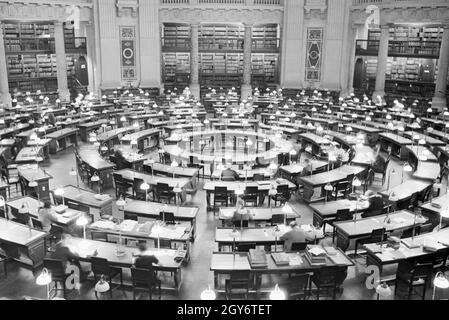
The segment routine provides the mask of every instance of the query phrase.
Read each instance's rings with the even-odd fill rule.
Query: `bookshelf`
[[[5,23],[3,28],[10,90],[12,93],[24,91],[35,91],[40,90],[44,93],[48,93],[57,91],[57,65],[54,41],[54,27],[53,23],[47,22],[42,23]],[[79,56],[86,54],[85,42],[85,38],[76,38],[73,26],[73,23],[67,22],[64,25],[64,37],[67,50],[73,51],[66,53],[67,73],[68,78],[75,77],[75,63]]]
[[[190,37],[191,39],[190,30],[190,25],[174,24],[164,24],[163,29],[163,33],[162,44],[163,50],[186,51],[190,51]]]
[[[278,77],[278,54],[252,54],[252,79],[253,85],[258,87],[263,86],[267,84],[273,84],[277,83]]]

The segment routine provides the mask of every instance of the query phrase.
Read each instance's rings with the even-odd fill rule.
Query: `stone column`
[[[59,21],[54,22],[55,34],[55,49],[56,53],[57,75],[58,89],[59,99],[63,102],[70,102],[70,93],[68,89],[67,72],[67,67],[65,47],[63,27],[63,23]]]
[[[349,53],[349,66],[348,83],[347,85],[349,93],[353,93],[354,91],[353,84],[354,80],[355,64],[356,50],[357,32],[357,28],[355,25],[351,25],[349,30],[350,32],[350,36],[349,40],[351,45]]]
[[[244,46],[243,69],[243,82],[241,90],[241,98],[246,99],[252,95],[251,77],[251,73],[252,69],[251,70],[252,46],[252,34],[253,26],[249,24],[245,24],[244,39]]]
[[[199,70],[199,24],[191,24],[191,41],[190,64],[190,91],[195,97],[199,99],[200,97]]]
[[[436,84],[435,95],[432,102],[432,107],[437,109],[442,110],[447,107],[447,100],[446,96],[447,90],[447,84],[449,61],[449,23],[444,26],[443,36],[440,51],[440,56],[438,66],[438,75]]]
[[[3,25],[0,20],[0,104],[4,104],[6,106],[10,106],[11,104],[11,96],[9,92],[8,73],[6,60],[4,40],[3,33]]]
[[[383,99],[385,95],[385,90],[386,72],[388,55],[389,41],[389,31],[390,27],[387,23],[381,26],[381,34],[379,46],[378,59],[377,66],[376,83],[375,90],[373,96],[373,101],[379,102],[378,95]]]
[[[88,73],[88,79],[89,83],[88,88],[89,92],[98,93],[98,86],[95,75],[97,72],[96,64],[95,43],[95,31],[94,26],[92,22],[88,22],[85,26],[86,30],[86,41],[87,55],[86,57]]]

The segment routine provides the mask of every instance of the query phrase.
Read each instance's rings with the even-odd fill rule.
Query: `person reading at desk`
[[[236,209],[232,218],[232,222],[233,226],[235,226],[240,227],[242,222],[248,222],[252,220],[253,218],[248,209],[245,208],[244,204],[245,204],[243,199],[239,198],[237,201],[237,205]]]
[[[148,269],[152,270],[154,265],[158,265],[159,261],[154,255],[146,255],[147,248],[146,243],[139,243],[138,248],[138,253],[133,255],[135,258],[134,265],[136,268],[143,269]]]
[[[362,214],[362,218],[366,218],[381,215],[383,211],[383,200],[381,196],[370,190],[366,192],[365,196],[369,202],[369,206],[367,210]]]
[[[291,251],[292,244],[295,243],[304,243],[311,242],[315,240],[315,238],[305,231],[299,226],[297,222],[291,222],[290,225],[291,230],[286,233],[282,236],[280,238],[281,241],[284,241],[284,250],[288,252],[289,251]]]
[[[223,171],[222,172],[221,177],[223,181],[234,181],[239,180],[239,176],[237,172],[236,171],[232,169],[230,165],[228,165],[226,169]]]
[[[39,214],[39,220],[41,221],[42,225],[44,231],[49,232],[51,228],[53,222],[57,222],[58,220],[57,215],[52,211],[50,202],[45,200],[43,208],[40,209]]]

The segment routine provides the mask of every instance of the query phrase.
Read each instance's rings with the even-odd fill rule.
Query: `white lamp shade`
[[[52,279],[51,275],[45,267],[42,272],[36,279],[36,284],[40,286],[45,286],[49,285],[52,281]]]
[[[109,283],[103,280],[99,280],[95,286],[95,291],[99,293],[104,293],[109,291],[110,290],[110,286]]]
[[[54,192],[55,195],[58,196],[63,196],[64,194],[64,189],[60,188],[57,188]]]
[[[88,223],[89,222],[87,218],[85,217],[87,216],[82,215],[84,216],[79,217],[76,222],[77,225],[80,226],[86,226]]]
[[[274,290],[270,293],[270,300],[285,300],[286,298],[286,294],[281,290],[280,289],[278,285],[276,285]]]
[[[434,280],[434,286],[437,288],[441,289],[445,289],[449,288],[449,281],[446,277],[444,273],[440,272],[436,275],[436,276]]]
[[[392,292],[391,288],[385,283],[380,285],[376,287],[376,292],[380,297],[384,297],[385,298],[391,296]]]
[[[149,184],[145,182],[140,186],[140,189],[144,191],[148,191],[150,188]]]
[[[211,290],[210,286],[209,285],[208,289],[204,290],[201,294],[200,299],[202,300],[209,301],[216,300],[216,295],[215,291]]]

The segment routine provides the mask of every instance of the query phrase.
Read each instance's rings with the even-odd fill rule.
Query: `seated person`
[[[239,180],[239,176],[237,172],[236,171],[232,169],[230,165],[228,165],[228,167],[223,171],[222,172],[221,177],[223,181],[234,181]]]
[[[61,241],[57,243],[56,247],[54,249],[53,253],[51,254],[51,258],[61,260],[63,263],[66,269],[71,266],[75,266],[79,268],[80,274],[79,274],[81,281],[86,279],[90,272],[90,263],[84,263],[82,265],[78,259],[79,257],[77,253],[70,249],[70,244],[73,237],[68,234],[64,233],[61,237]],[[95,251],[94,256],[98,253]],[[66,272],[70,273],[71,271],[68,270]]]
[[[135,258],[134,265],[136,268],[143,269],[148,269],[152,270],[154,265],[158,265],[159,261],[154,255],[146,255],[147,248],[146,243],[139,243],[138,248],[139,252],[136,254],[132,254]]]
[[[384,157],[379,154],[376,157],[372,167],[373,171],[379,173],[383,173],[385,169],[386,163],[386,161]]]
[[[383,202],[382,196],[370,190],[368,191],[367,191],[365,195],[367,198],[369,202],[369,206],[367,210],[362,214],[362,217],[365,218],[380,215],[382,214],[384,205]]]
[[[57,214],[52,211],[50,202],[49,201],[45,201],[44,203],[44,207],[40,209],[39,214],[39,220],[41,221],[42,225],[44,231],[49,232],[51,228],[52,223],[57,221]]]
[[[304,243],[314,241],[315,239],[311,237],[311,235],[302,229],[300,227],[297,222],[291,222],[290,225],[291,231],[289,231],[282,236],[280,238],[281,241],[284,241],[284,250],[288,252],[289,251],[291,251],[292,243]]]
[[[249,221],[253,218],[249,211],[249,210],[244,207],[244,203],[243,199],[239,198],[237,201],[237,206],[232,219],[233,224],[234,226],[236,221],[240,227],[240,221]]]

